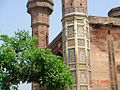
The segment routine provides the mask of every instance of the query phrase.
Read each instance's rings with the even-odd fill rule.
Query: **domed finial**
[[[112,8],[108,13],[108,16],[111,17],[113,17],[120,18],[120,7],[114,7],[116,8]]]

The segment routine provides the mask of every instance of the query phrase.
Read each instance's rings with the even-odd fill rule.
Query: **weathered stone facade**
[[[120,59],[118,55],[119,53],[120,55],[120,48],[118,48],[119,44],[120,44],[119,40],[120,36],[120,30],[119,32],[120,26],[116,24],[110,25],[109,26],[110,21],[107,22],[109,24],[100,23],[102,24],[98,23],[93,23],[95,22],[90,23],[91,42],[91,53],[92,65],[92,69],[93,85],[93,90],[118,90],[120,89],[119,85],[120,83],[119,74],[117,70],[117,65],[119,65],[120,61]],[[109,49],[110,51],[109,45],[109,41],[110,37],[112,39],[113,47],[113,51],[110,52],[113,52],[114,57],[112,59],[116,60],[115,61],[115,66],[113,68],[114,68],[115,68],[115,72],[114,73],[114,69],[112,70],[112,66],[111,68],[110,64],[111,60],[110,62]],[[116,19],[112,18],[105,17],[108,18],[110,20],[110,19],[114,19],[113,22],[115,22],[115,20],[117,21],[116,22],[120,23],[120,19],[117,20]],[[99,19],[103,17],[95,17]],[[110,29],[110,33],[109,35],[109,31]],[[114,76],[111,75],[114,74]],[[117,88],[114,87],[118,86],[117,87]],[[113,84],[111,83],[114,82]],[[99,20],[98,22],[100,22]],[[116,76],[116,80],[115,78]],[[116,89],[113,89],[114,88]]]
[[[29,0],[28,4],[27,5],[28,9],[28,13],[31,14],[32,33],[38,37],[38,42],[37,46],[40,48],[46,48],[47,46],[52,49],[53,53],[64,57],[65,61],[70,67],[71,72],[72,71],[76,71],[78,73],[74,73],[74,76],[76,76],[77,81],[74,85],[74,86],[73,90],[120,90],[120,20],[118,11],[119,12],[120,12],[119,8],[110,10],[109,15],[111,17],[107,17],[87,16],[87,0],[62,0],[62,7],[63,17],[62,22],[63,26],[63,30],[48,46],[48,37],[49,19],[49,15],[53,12],[53,7],[52,9],[53,4],[52,0]],[[86,50],[90,50],[90,57],[89,55],[85,55],[86,62],[84,63],[79,62],[80,48],[82,48],[81,50],[85,49],[85,54],[88,54]],[[84,71],[86,70],[87,79],[87,83],[81,84],[80,81],[81,75],[80,70]],[[71,50],[73,54],[75,52],[74,56],[76,60],[77,61],[72,63],[72,64],[68,62],[69,54],[70,49],[72,49],[75,48],[75,51]],[[82,29],[84,33],[84,37],[81,37],[78,33],[78,24],[84,26],[83,29],[80,25],[80,31],[82,31]],[[43,90],[46,88],[44,87],[40,89],[37,84],[33,83],[33,87],[32,90]],[[88,61],[88,57],[90,58],[91,62]],[[71,30],[70,34],[67,30]],[[90,71],[91,74],[87,73]],[[73,26],[74,27],[69,27],[69,26]],[[67,58],[65,58],[66,55]],[[117,14],[116,12],[117,9]],[[114,17],[115,14],[115,19]]]
[[[108,45],[109,31],[110,29],[110,35],[112,38],[114,51],[115,65],[115,70],[117,81],[116,79],[118,89],[116,90],[119,90],[120,88],[120,42],[119,37],[120,39],[120,20],[119,18],[115,18],[103,17],[89,16],[90,36],[90,43],[92,66],[92,81],[89,82],[92,84],[92,90],[114,90],[111,87],[110,71],[109,60]],[[54,47],[54,45],[58,46],[57,43],[62,43],[60,42],[62,38],[62,34],[60,32],[59,38],[60,38],[57,42],[57,36],[54,41],[49,44],[49,48],[50,47],[52,48],[53,52],[57,47],[53,48],[51,47]],[[53,53],[57,53],[59,50],[60,49],[61,51],[61,48],[59,48]],[[112,22],[112,26],[111,24]],[[63,55],[63,52],[62,53]]]

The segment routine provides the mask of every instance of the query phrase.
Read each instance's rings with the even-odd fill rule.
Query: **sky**
[[[13,36],[15,31],[20,30],[24,30],[22,29],[29,31],[31,34],[31,18],[29,14],[27,12],[26,4],[28,0],[0,0],[0,33],[7,34]],[[120,6],[120,0],[88,0],[88,14],[92,16],[107,16],[107,12],[112,8],[115,7]],[[63,0],[53,0],[54,2],[54,11],[51,16],[50,19],[50,25],[49,36],[49,40],[50,42],[57,36],[60,31],[61,33],[62,27],[61,21],[62,17],[61,2]],[[20,86],[19,90],[31,90],[31,86],[29,85],[24,84]]]

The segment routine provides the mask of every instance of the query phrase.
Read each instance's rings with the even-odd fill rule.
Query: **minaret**
[[[36,45],[40,48],[46,48],[48,44],[48,37],[49,23],[49,14],[50,16],[53,11],[53,1],[51,0],[28,0],[27,6],[28,10],[28,12],[31,16],[31,20],[32,34],[38,37],[38,45]]]
[[[31,23],[32,31],[32,35],[37,36],[38,40],[38,42],[37,47],[40,48],[46,48],[48,44],[48,40],[49,26],[49,17],[53,11],[53,1],[51,0],[28,0],[27,6],[28,10],[27,12],[31,15]],[[40,88],[38,84],[32,83],[32,90],[45,90],[45,87],[43,86]]]
[[[90,39],[89,26],[89,22],[87,12],[87,0],[62,0],[62,10],[63,16],[62,21],[63,29],[62,34],[62,39],[63,47],[64,59],[66,63],[70,67],[70,71],[73,73],[74,77],[74,82],[73,89],[71,90],[92,90],[92,86],[91,84],[92,82],[91,77],[92,79],[91,71],[91,67],[90,50]]]

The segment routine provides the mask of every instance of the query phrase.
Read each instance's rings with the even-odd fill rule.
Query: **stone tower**
[[[67,65],[68,64],[70,68],[70,70],[74,76],[74,82],[73,89],[71,90],[90,90],[92,89],[91,80],[91,67],[90,50],[90,41],[89,24],[87,12],[87,0],[62,0],[62,11],[63,15],[62,22],[63,27],[62,36],[63,49],[64,59]]]
[[[53,1],[51,0],[28,0],[27,6],[28,10],[28,12],[31,16],[31,20],[32,34],[38,37],[38,45],[36,45],[40,48],[46,48],[48,44],[48,37],[49,23],[49,14],[50,16],[53,11]]]
[[[48,40],[49,26],[49,17],[53,11],[53,1],[51,0],[28,0],[27,6],[28,10],[28,12],[31,16],[31,23],[32,31],[32,35],[37,36],[38,40],[38,42],[37,47],[40,48],[46,48],[48,44]],[[32,83],[32,90],[45,90],[45,88],[43,85],[40,89],[39,86],[39,85],[34,83]]]

